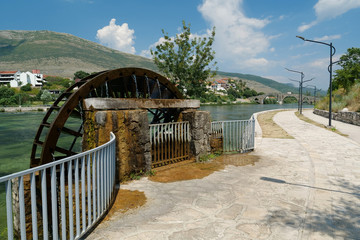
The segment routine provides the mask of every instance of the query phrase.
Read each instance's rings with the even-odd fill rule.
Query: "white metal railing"
[[[189,159],[190,155],[190,145],[189,147],[190,140],[190,129],[189,122],[171,122],[173,123],[153,124],[150,125],[150,139],[151,147],[152,163],[152,167],[157,167],[171,163]]]
[[[255,137],[255,120],[253,115],[249,120],[242,120],[220,121],[212,122],[211,125],[212,138],[223,138],[223,152],[232,152],[236,151],[241,152],[249,151],[254,149]]]
[[[116,164],[115,149],[115,136],[111,132],[110,141],[101,146],[85,152],[40,166],[9,175],[0,178],[0,184],[5,183],[6,199],[7,229],[8,239],[14,239],[14,234],[22,239],[77,239],[84,235],[102,216],[106,212],[114,197],[115,175]]]

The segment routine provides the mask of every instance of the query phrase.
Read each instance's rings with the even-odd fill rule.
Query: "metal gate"
[[[150,140],[151,146],[152,166],[153,168],[163,166],[168,164],[190,159],[190,139],[189,122],[174,122],[172,123],[154,124],[150,124]]]
[[[222,121],[212,122],[212,137],[217,138],[223,138],[223,152],[243,152],[255,149],[254,148],[255,130],[255,121],[254,117],[250,117],[252,118],[248,120],[242,120]]]

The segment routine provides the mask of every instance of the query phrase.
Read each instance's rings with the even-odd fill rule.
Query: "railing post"
[[[7,180],[6,183],[5,187],[6,195],[6,199],[7,217],[7,221],[8,235],[8,239],[11,240],[14,238],[13,233],[13,220],[12,197],[12,187],[11,180]]]

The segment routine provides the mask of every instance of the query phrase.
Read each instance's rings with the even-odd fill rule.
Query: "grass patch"
[[[295,138],[290,135],[283,129],[273,121],[274,114],[275,115],[284,110],[279,110],[281,111],[271,111],[258,115],[257,119],[261,127],[262,131],[262,137],[265,138],[274,138],[289,139],[293,139]]]
[[[345,134],[344,134],[339,131],[334,127],[328,128],[328,127],[324,125],[314,121],[310,119],[305,116],[300,114],[299,112],[295,112],[295,114],[299,119],[311,124],[312,124],[319,127],[324,128],[327,130],[334,132],[342,136],[343,136],[347,137],[349,135]]]

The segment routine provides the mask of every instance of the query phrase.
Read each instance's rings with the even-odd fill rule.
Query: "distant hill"
[[[150,59],[122,52],[105,47],[101,45],[69,34],[46,31],[0,31],[0,70],[20,70],[22,71],[34,69],[40,69],[42,73],[49,75],[54,75],[66,77],[72,77],[75,72],[81,70],[91,73],[109,69],[134,66],[139,66],[155,70],[156,66]]]
[[[20,31],[4,30],[0,32],[0,71],[9,70],[16,70],[25,71],[35,69],[40,69],[42,74],[66,77],[72,77],[76,71],[82,70],[90,73],[105,70],[123,67],[141,67],[153,70],[158,70],[151,59],[146,58],[139,56],[122,52],[105,47],[97,43],[68,34],[48,31]],[[218,77],[224,77],[239,78],[245,80],[247,85],[259,92],[271,93],[284,92],[297,92],[297,88],[268,79],[253,75],[237,73],[218,72]]]
[[[262,92],[269,93],[273,93],[280,92],[284,93],[289,92],[297,93],[298,92],[298,88],[288,84],[279,83],[279,82],[266,78],[254,75],[237,73],[231,73],[218,71],[217,74],[220,75],[229,77],[234,78],[244,79],[254,81],[262,85],[272,89],[276,91],[273,92],[265,91]]]

